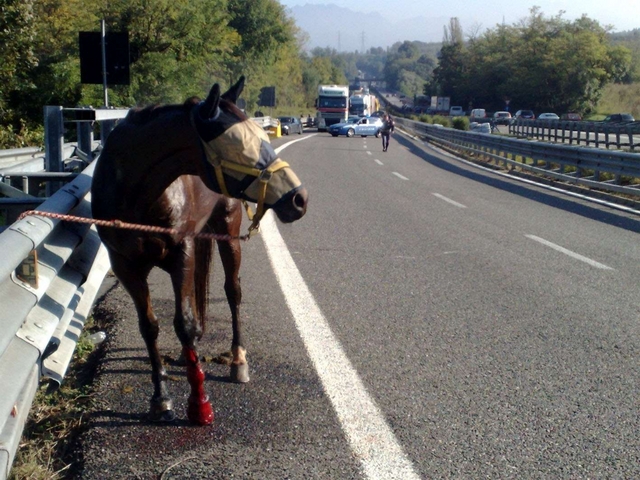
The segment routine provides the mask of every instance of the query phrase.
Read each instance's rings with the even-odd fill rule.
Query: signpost
[[[106,33],[105,21],[101,19],[101,32],[79,32],[80,61],[81,65],[81,83],[88,84],[102,84],[104,92],[104,106],[109,107],[107,86],[119,84],[126,85],[130,83],[130,67],[128,32],[114,32]]]

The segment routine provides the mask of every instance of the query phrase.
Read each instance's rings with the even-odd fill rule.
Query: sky
[[[531,7],[538,5],[546,16],[555,16],[561,11],[565,11],[563,18],[570,20],[578,18],[584,14],[604,25],[611,25],[614,31],[625,31],[640,27],[640,0],[533,0],[529,1],[517,0],[365,0],[357,1],[331,0],[279,0],[281,4],[287,7],[309,4],[336,4],[354,11],[366,12],[377,11],[390,20],[395,22],[417,16],[440,18],[458,17],[464,30],[477,26],[483,29],[492,28],[499,23],[513,24],[528,16]]]

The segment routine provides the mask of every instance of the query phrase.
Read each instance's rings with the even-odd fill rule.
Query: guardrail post
[[[44,113],[45,141],[45,167],[47,172],[63,172],[63,167],[64,129],[63,117],[62,112],[63,110],[61,106],[44,106]],[[60,188],[60,182],[55,181],[47,182],[47,196],[50,196]]]
[[[83,153],[87,155],[87,159],[89,162],[93,161],[92,147],[93,145],[93,126],[91,122],[77,122],[78,143],[78,147]]]
[[[116,120],[105,120],[100,123],[100,140],[103,147],[109,135],[114,128],[116,123]]]

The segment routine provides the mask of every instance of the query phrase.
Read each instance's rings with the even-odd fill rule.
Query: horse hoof
[[[231,381],[235,383],[246,383],[250,380],[249,376],[249,372],[248,363],[242,364],[231,364],[230,375]]]
[[[173,410],[173,404],[172,400],[168,399],[151,399],[151,405],[149,415],[150,421],[155,422],[171,422],[175,420],[176,416]]]
[[[169,423],[175,421],[176,417],[174,410],[166,410],[166,411],[155,413],[150,412],[149,416],[149,420],[154,423]]]
[[[201,399],[195,399],[189,398],[188,404],[187,415],[190,423],[203,426],[212,424],[214,419],[214,413],[211,404],[208,400],[208,396]]]

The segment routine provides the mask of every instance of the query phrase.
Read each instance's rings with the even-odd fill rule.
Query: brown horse
[[[169,421],[174,419],[173,405],[167,389],[167,377],[157,345],[159,326],[152,308],[147,277],[153,267],[159,267],[170,274],[175,296],[174,328],[181,343],[191,390],[187,415],[192,424],[210,424],[213,420],[213,410],[204,391],[204,374],[197,355],[197,344],[203,333],[207,302],[209,272],[213,240],[195,236],[202,232],[231,235],[217,241],[225,276],[224,288],[232,316],[231,381],[248,382],[249,376],[239,311],[241,300],[239,277],[241,253],[239,236],[243,209],[238,199],[254,201],[258,204],[254,228],[266,209],[272,208],[282,223],[294,222],[306,213],[307,193],[289,166],[277,157],[264,131],[234,105],[244,86],[243,77],[222,96],[216,83],[203,103],[194,98],[181,105],[157,106],[131,110],[127,116],[109,135],[94,172],[92,188],[92,212],[95,219],[111,220],[170,228],[179,233],[158,233],[100,227],[99,234],[108,251],[113,271],[132,298],[137,312],[139,327],[150,357],[154,390],[151,400],[150,417],[152,421]]]

